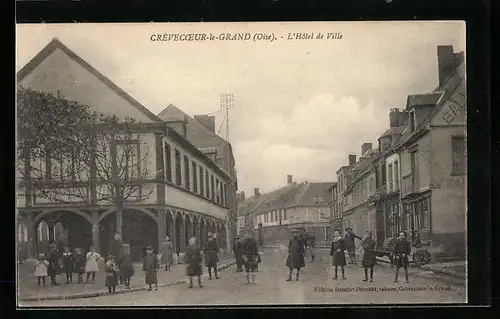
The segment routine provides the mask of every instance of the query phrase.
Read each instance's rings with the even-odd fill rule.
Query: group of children
[[[47,256],[43,253],[39,253],[35,266],[35,275],[37,278],[39,286],[43,285],[45,288],[46,282],[46,278],[51,272],[52,284],[57,284],[55,280],[55,275],[59,273],[60,265],[66,276],[66,283],[68,284],[73,282],[73,274],[76,273],[78,277],[78,283],[83,283],[83,277],[85,273],[87,274],[86,279],[87,283],[92,277],[91,281],[95,280],[95,273],[99,271],[98,266],[98,261],[103,258],[92,248],[86,255],[83,250],[84,249],[76,248],[72,253],[69,247],[64,247],[64,251],[60,256],[60,258],[56,257],[54,258],[55,253],[51,252],[52,257],[50,261],[53,265],[50,264]]]

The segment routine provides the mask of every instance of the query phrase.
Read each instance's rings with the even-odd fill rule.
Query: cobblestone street
[[[179,284],[149,292],[135,292],[84,299],[30,302],[20,305],[37,307],[44,306],[154,306],[193,305],[229,305],[276,304],[371,304],[414,303],[460,303],[466,301],[465,286],[450,285],[432,278],[424,278],[411,275],[418,271],[413,269],[410,273],[410,283],[406,284],[403,279],[398,283],[393,283],[393,269],[383,266],[376,266],[373,283],[362,281],[364,271],[357,265],[350,265],[346,271],[347,280],[332,280],[328,250],[320,250],[314,263],[306,262],[306,268],[301,272],[300,281],[286,282],[288,270],[284,265],[286,253],[284,249],[276,248],[266,250],[263,256],[263,261],[257,274],[257,284],[245,285],[245,273],[236,273],[234,265],[221,273],[221,279],[208,281],[205,277],[202,288],[189,289],[186,284]]]

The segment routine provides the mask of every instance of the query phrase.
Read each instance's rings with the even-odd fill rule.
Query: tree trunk
[[[116,233],[120,234],[123,238],[123,207],[120,206],[122,205],[117,205],[116,210]]]

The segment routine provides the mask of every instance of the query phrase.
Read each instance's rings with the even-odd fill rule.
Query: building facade
[[[107,115],[130,116],[138,121],[133,130],[138,134],[137,153],[148,154],[143,164],[147,169],[148,174],[141,182],[141,189],[150,194],[142,199],[127,202],[124,208],[122,230],[117,229],[117,208],[97,195],[103,193],[106,185],[96,183],[91,187],[85,186],[82,192],[86,192],[87,197],[77,202],[67,198],[62,203],[44,198],[37,187],[47,187],[30,183],[32,165],[63,167],[65,163],[56,163],[51,159],[38,163],[20,163],[21,169],[28,172],[22,180],[18,180],[17,197],[18,245],[27,257],[46,249],[45,245],[61,238],[73,248],[80,247],[88,251],[91,245],[106,255],[111,240],[115,232],[121,232],[124,240],[130,244],[134,259],[140,259],[144,245],[152,245],[156,251],[167,234],[171,239],[177,252],[184,252],[189,236],[196,236],[200,243],[204,243],[208,232],[218,233],[219,245],[227,247],[227,234],[231,177],[201,151],[108,79],[55,38],[18,73],[18,84],[25,87],[46,92],[56,93],[69,100],[77,101]],[[68,187],[68,183],[52,175],[47,176],[52,187]],[[87,186],[89,181],[82,181]],[[83,187],[79,184],[73,187]]]

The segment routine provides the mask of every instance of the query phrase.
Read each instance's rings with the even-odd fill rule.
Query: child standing
[[[96,280],[95,279],[95,275],[99,270],[98,262],[103,258],[95,251],[95,247],[91,245],[90,252],[87,253],[86,258],[85,273],[86,271],[86,281],[88,282],[90,278],[91,275],[92,277],[92,281]]]
[[[126,244],[123,245],[123,250],[124,254],[122,260],[122,261],[119,266],[119,268],[120,276],[124,278],[124,282],[125,286],[126,289],[130,289],[130,280],[134,273],[131,256],[130,251],[130,245]]]
[[[86,259],[82,249],[78,248],[76,248],[74,252],[73,258],[74,260],[74,269],[78,276],[78,282],[79,284],[83,283],[83,274],[85,273],[85,269]]]
[[[106,262],[105,267],[106,277],[105,284],[108,288],[109,293],[114,292],[115,292],[117,283],[118,281],[118,271],[119,271],[115,262],[115,257],[111,255],[109,255]]]
[[[66,276],[66,284],[72,283],[72,277],[74,265],[74,259],[73,255],[70,250],[69,247],[66,246],[62,255],[62,262]]]
[[[159,269],[159,264],[157,256],[153,253],[153,249],[150,245],[146,249],[147,254],[146,255],[143,262],[143,270],[145,273],[145,278],[146,284],[150,286],[149,287],[148,291],[152,291],[152,286],[154,283],[155,287],[155,290],[158,290],[157,285],[157,272]]]
[[[49,263],[46,259],[45,255],[41,252],[38,257],[38,259],[35,265],[35,275],[37,278],[39,287],[41,284],[41,280],[43,283],[43,287],[45,287],[46,283],[45,279],[47,276],[47,269],[49,265]]]
[[[338,279],[338,268],[340,265],[342,274],[342,279],[346,280],[345,273],[345,268],[346,264],[345,251],[347,247],[345,240],[341,238],[340,230],[334,230],[334,237],[331,246],[330,254],[332,257],[332,264],[334,267],[334,275],[333,279]]]
[[[193,288],[193,284],[192,280],[195,275],[198,279],[198,284],[201,289],[203,287],[201,282],[202,268],[201,264],[202,262],[202,257],[200,249],[196,246],[196,237],[189,238],[189,245],[186,249],[187,267],[186,271],[189,278],[189,288]]]
[[[409,259],[408,256],[411,252],[411,244],[407,239],[406,232],[403,231],[399,233],[399,236],[395,243],[393,252],[395,257],[395,261],[396,271],[394,282],[397,283],[398,281],[399,270],[402,266],[404,268],[406,283],[409,283],[408,272]]]

